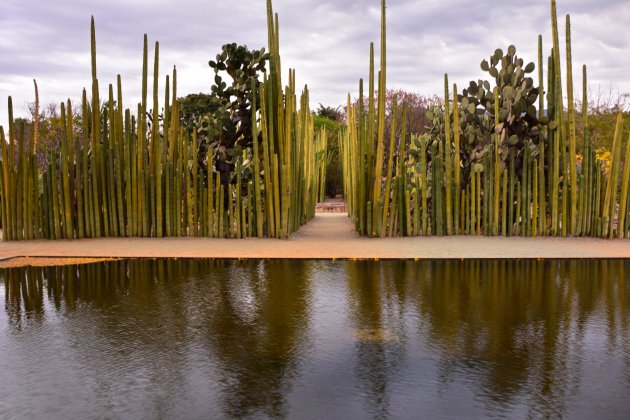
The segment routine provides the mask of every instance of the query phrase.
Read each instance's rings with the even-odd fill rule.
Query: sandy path
[[[526,238],[470,237],[388,238],[380,239],[358,237],[345,214],[319,214],[288,240],[264,239],[250,239],[236,240],[197,238],[118,238],[52,241],[44,240],[0,243],[0,267],[17,264],[20,258],[27,263],[34,258],[45,257],[50,264],[50,258],[139,258],[143,257],[208,258],[277,258],[322,259],[482,259],[508,258],[512,259],[543,258],[630,258],[630,240],[608,240],[584,238]]]
[[[72,265],[85,264],[108,261],[118,260],[121,258],[96,258],[74,257],[19,257],[15,258],[0,261],[0,268],[9,268],[31,266],[35,267],[48,266],[57,266]]]

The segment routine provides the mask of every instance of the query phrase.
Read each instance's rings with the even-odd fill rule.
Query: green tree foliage
[[[343,188],[343,183],[339,150],[339,131],[343,125],[343,115],[340,107],[334,108],[325,106],[320,103],[316,113],[314,113],[314,127],[316,132],[322,129],[326,129],[328,139],[326,157],[326,185],[325,190],[327,196],[332,197],[342,192]]]
[[[183,126],[184,126],[190,131],[196,127],[199,121],[204,115],[212,113],[217,109],[218,105],[213,99],[213,96],[209,94],[199,93],[195,94],[190,94],[182,98],[178,98],[180,114],[180,120]]]
[[[316,113],[317,117],[324,118],[334,122],[340,122],[344,120],[344,115],[342,110],[340,106],[335,108],[329,106],[325,106],[319,102],[319,106]]]
[[[623,112],[624,121],[623,132],[627,134],[630,130],[630,93],[622,94],[614,96],[610,94],[606,95],[598,93],[589,100],[587,106],[588,135],[590,143],[599,149],[601,148],[611,151],[615,128],[615,124],[619,111]],[[581,114],[578,114],[577,122],[578,146],[583,145],[583,127]],[[581,102],[577,108],[582,109]]]

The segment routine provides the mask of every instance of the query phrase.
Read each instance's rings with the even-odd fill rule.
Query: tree
[[[319,106],[316,112],[317,116],[322,118],[326,118],[333,122],[339,122],[343,121],[343,113],[341,105],[335,108],[329,106],[325,106],[319,102]]]
[[[326,184],[325,188],[326,196],[331,197],[335,196],[343,191],[343,185],[340,156],[339,155],[339,130],[343,124],[342,121],[342,116],[340,108],[324,107],[321,103],[314,117],[314,125],[315,133],[323,129],[327,130],[326,173]]]
[[[213,99],[212,95],[201,93],[190,94],[182,98],[178,98],[178,102],[180,114],[180,123],[190,131],[195,128],[199,120],[205,115],[213,112],[217,109],[218,105]]]
[[[624,117],[623,132],[626,133],[630,130],[630,93],[613,95],[612,93],[604,94],[598,92],[594,95],[592,95],[587,104],[588,137],[589,143],[600,149],[611,150],[614,135],[615,125],[618,113],[622,112]],[[576,116],[578,143],[580,150],[583,143],[583,137],[584,131],[582,115],[580,111]],[[577,110],[582,110],[582,102],[575,106]]]
[[[408,91],[401,89],[391,89],[386,91],[386,135],[388,135],[391,124],[391,105],[395,94],[398,104],[401,108],[405,104],[407,111],[407,116],[406,120],[407,128],[407,133],[412,134],[422,134],[428,132],[429,122],[427,116],[427,112],[431,107],[439,102],[438,96],[426,96],[418,92]],[[398,123],[398,130],[401,131],[401,125]],[[399,109],[399,115],[401,115],[401,109]]]

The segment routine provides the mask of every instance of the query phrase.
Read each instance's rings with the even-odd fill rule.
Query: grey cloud
[[[0,124],[6,119],[6,97],[12,93],[16,105],[32,99],[32,78],[39,79],[45,102],[62,100],[66,97],[79,98],[82,87],[89,83],[89,17],[94,14],[97,27],[98,71],[104,89],[120,72],[128,105],[136,103],[139,96],[142,46],[142,35],[147,32],[151,44],[160,40],[161,74],[169,72],[173,65],[179,66],[179,94],[209,90],[211,79],[207,61],[227,42],[238,42],[255,49],[267,44],[265,2],[261,0],[205,1],[199,0],[166,1],[130,0],[62,0],[43,2],[32,0],[3,0],[0,5]],[[499,47],[504,48],[513,43],[525,60],[536,61],[536,35],[543,34],[546,52],[550,46],[549,2],[545,0],[519,1],[479,0],[473,3],[461,0],[388,0],[388,85],[438,95],[443,91],[443,74],[448,72],[450,81],[462,86],[483,76],[478,63]],[[274,0],[274,7],[280,18],[281,51],[285,70],[290,67],[297,68],[298,84],[309,84],[313,108],[320,102],[334,106],[344,103],[347,91],[356,97],[359,77],[368,78],[369,41],[373,41],[379,54],[379,0]],[[630,3],[626,0],[558,0],[558,14],[563,43],[564,14],[572,14],[574,70],[577,74],[582,63],[588,64],[591,86],[613,86],[615,90],[630,91],[630,82],[626,75],[630,62],[630,36],[624,26],[624,16],[630,16]]]

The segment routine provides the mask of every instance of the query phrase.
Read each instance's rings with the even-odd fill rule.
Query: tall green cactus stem
[[[625,223],[627,215],[627,208],[628,192],[630,177],[630,135],[626,145],[626,151],[625,155],[623,176],[621,192],[621,196],[619,204],[618,218],[617,227],[617,235],[619,239],[624,238],[624,231]]]
[[[553,61],[556,63],[556,69],[557,85],[554,92],[556,96],[556,107],[558,125],[557,129],[560,146],[560,171],[562,175],[562,193],[560,225],[562,237],[566,237],[569,229],[570,219],[568,204],[570,197],[569,185],[570,169],[568,165],[569,159],[567,155],[567,132],[562,90],[562,83],[560,61],[560,51],[559,47],[553,51],[557,54]],[[554,32],[558,33],[557,24]]]
[[[420,176],[421,199],[422,201],[421,207],[422,211],[422,235],[425,236],[428,234],[428,194],[427,187],[428,189],[427,176],[427,162],[426,158],[427,148],[427,141],[425,136],[420,137]]]
[[[58,185],[57,167],[57,163],[55,157],[51,152],[51,169],[50,173],[52,201],[53,216],[54,234],[54,239],[62,239],[62,226],[60,212],[60,207]]]
[[[163,219],[162,196],[162,178],[161,157],[162,153],[159,129],[159,103],[158,99],[159,69],[159,43],[155,42],[154,61],[153,86],[153,102],[151,142],[152,150],[151,163],[153,171],[152,176],[155,181],[155,196],[154,200],[155,212],[155,224],[154,229],[157,236],[162,238],[163,234]],[[193,188],[196,190],[196,186]]]
[[[494,135],[494,190],[493,199],[494,197],[493,217],[493,225],[492,234],[496,236],[499,234],[499,217],[500,191],[501,165],[500,152],[500,145],[502,138],[503,130],[500,133],[495,130]],[[499,121],[499,100],[494,100],[494,118],[495,122]],[[498,98],[499,94],[498,87],[495,87],[493,92],[494,98]]]
[[[460,235],[460,219],[459,214],[461,210],[460,208],[461,204],[460,200],[461,182],[461,172],[460,149],[460,132],[459,109],[459,104],[457,86],[455,83],[453,86],[453,132],[454,154],[453,164],[454,170],[454,189],[455,193],[454,198],[455,198],[454,213],[454,235]]]
[[[553,175],[552,206],[552,232],[554,236],[557,236],[559,232],[559,197],[558,199],[560,179],[559,181],[560,171],[560,167],[561,133],[559,133],[559,129],[553,130]],[[558,98],[560,97],[558,91],[560,84],[560,77],[556,74],[554,87],[555,101],[555,106],[558,107]],[[556,108],[556,112],[558,112],[558,108]],[[560,113],[563,113],[560,108]]]
[[[394,94],[392,105],[392,120],[390,134],[390,141],[388,150],[387,168],[384,195],[384,204],[381,225],[381,230],[380,237],[384,236],[389,222],[392,223],[393,215],[390,209],[390,195],[392,187],[392,180],[394,163],[396,131],[397,111],[397,98]]]
[[[573,93],[572,59],[571,48],[570,15],[566,15],[566,55],[567,77],[568,114],[569,130],[569,161],[564,164],[569,163],[570,185],[571,211],[571,226],[570,233],[575,235],[577,228],[577,204],[578,204],[576,146],[576,132],[575,107]]]
[[[445,131],[444,154],[443,154],[445,173],[445,183],[446,201],[445,206],[446,228],[446,232],[449,236],[453,234],[452,195],[452,177],[451,154],[451,120],[448,75],[444,74],[444,103],[445,111],[444,115],[445,119]],[[458,100],[455,96],[454,101]]]
[[[387,210],[378,208],[381,201],[382,181],[382,174],[384,155],[385,117],[386,83],[386,23],[385,0],[381,0],[381,33],[380,56],[380,68],[378,74],[378,91],[377,142],[374,180],[374,184],[372,197],[373,209],[373,216],[380,211],[386,212]],[[378,232],[374,228],[372,234],[376,234]],[[382,234],[379,228],[378,233]]]
[[[253,148],[253,157],[254,173],[253,177],[254,181],[254,197],[256,220],[256,235],[259,239],[263,237],[263,216],[261,198],[260,167],[260,161],[258,139],[257,111],[256,96],[258,96],[254,93],[252,96],[252,126]],[[256,81],[252,79],[252,91],[256,92]]]
[[[376,142],[375,129],[376,115],[374,95],[375,95],[375,80],[374,57],[374,44],[372,41],[370,44],[369,71],[368,113],[367,116],[367,154],[368,170],[367,179],[370,181],[374,180],[373,176],[374,172],[374,157]],[[370,200],[369,189],[366,193],[366,200]],[[372,234],[372,230],[368,230],[368,234]],[[369,188],[367,184],[365,188]],[[371,206],[367,206],[368,210]]]
[[[583,89],[582,96],[582,116],[583,138],[584,143],[583,147],[584,153],[584,162],[583,164],[586,169],[586,189],[585,193],[586,199],[584,217],[582,231],[585,235],[590,233],[591,223],[592,218],[588,216],[591,214],[593,206],[592,204],[593,200],[592,196],[593,184],[592,174],[593,168],[593,163],[591,158],[592,152],[589,139],[588,118],[587,114],[588,108],[587,83],[587,69],[585,65],[583,65],[582,80]]]
[[[543,126],[543,136],[539,141],[539,172],[538,176],[539,184],[539,229],[540,234],[546,235],[547,217],[545,174],[545,150],[547,147],[547,140],[545,140],[545,136],[547,128]],[[538,98],[538,113],[539,121],[544,115],[544,93],[543,52],[542,35],[538,35],[538,78],[539,83],[538,87],[539,91]]]
[[[23,183],[24,183],[24,154],[25,130],[24,123],[20,122],[18,126],[17,151],[18,151],[16,187],[15,193],[16,207],[17,233],[17,239],[24,239],[24,203],[23,199],[24,187]]]
[[[363,90],[363,79],[360,79],[359,84],[358,120],[358,155],[356,160],[358,160],[358,199],[356,200],[358,209],[358,231],[361,233],[365,233],[366,228],[365,223],[366,213],[366,209],[364,204],[366,200],[367,186],[367,164],[366,157],[368,144],[365,133],[365,118]]]
[[[92,187],[93,208],[92,208],[95,221],[95,225],[96,237],[100,237],[102,232],[101,221],[101,215],[102,211],[101,202],[101,196],[100,192],[101,184],[99,177],[99,173],[101,172],[100,155],[100,113],[93,110],[100,110],[100,102],[98,92],[98,84],[96,66],[96,48],[94,19],[92,16],[91,23],[91,52],[92,74],[92,97],[91,110],[92,108],[91,141],[92,159],[91,166],[94,172]]]
[[[566,156],[565,150],[564,115],[562,103],[562,85],[560,79],[561,72],[559,39],[557,17],[556,0],[551,0],[551,18],[552,28],[553,48],[552,53],[554,70],[553,68],[554,83],[553,96],[556,100],[554,105],[555,111],[554,119],[557,121],[557,126],[555,138],[558,153],[562,153],[562,161]],[[556,150],[554,150],[554,159],[558,159],[558,171],[562,171],[562,181],[563,185],[562,196],[562,218],[566,220],[566,203],[568,198],[566,165],[560,162],[561,157],[556,155]],[[559,214],[556,214],[555,234],[556,236],[561,225],[562,232],[566,231],[566,223],[561,224]],[[556,213],[558,213],[560,209],[556,206]],[[557,195],[555,195],[555,200],[557,200]]]
[[[623,123],[622,113],[621,110],[618,114],[613,142],[612,153],[612,161],[608,178],[604,203],[603,212],[604,230],[603,235],[612,238],[614,234],[613,229],[616,211],[618,184],[618,180],[620,168],[620,159],[622,139]]]
[[[410,198],[409,191],[407,187],[408,178],[407,175],[406,146],[407,132],[407,104],[403,101],[401,120],[401,125],[402,125],[398,151],[399,157],[398,162],[399,166],[397,174],[399,181],[399,200],[401,201],[399,222],[400,230],[400,236],[411,236]]]
[[[61,154],[60,159],[62,171],[61,175],[63,190],[61,191],[63,198],[63,210],[64,218],[63,222],[64,232],[64,237],[67,239],[73,239],[73,230],[71,204],[70,190],[69,167],[68,163],[70,159],[68,149],[68,145],[72,137],[69,131],[72,131],[72,127],[68,127],[64,103],[61,103],[61,118],[64,123],[64,130],[61,145]],[[70,107],[67,112],[72,113],[72,109]]]

